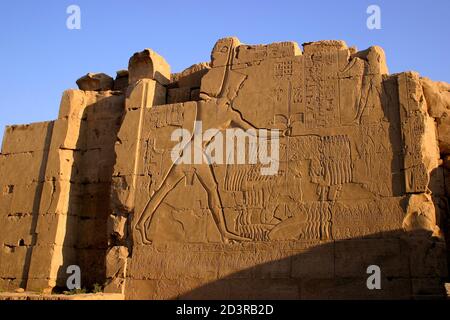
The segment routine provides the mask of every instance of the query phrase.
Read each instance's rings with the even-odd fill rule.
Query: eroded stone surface
[[[91,91],[103,91],[112,90],[114,86],[114,82],[113,78],[103,73],[89,73],[81,78],[76,81],[76,82],[80,90]]]
[[[170,66],[165,60],[165,59],[151,49],[145,49],[144,51],[136,53],[130,58],[128,69],[129,73],[129,83],[132,84],[141,79],[150,79],[155,80],[161,84],[166,85],[170,82],[171,74],[170,70]]]
[[[305,43],[302,51],[294,41],[260,45],[246,45],[234,37],[218,40],[211,53],[211,62],[196,64],[177,74],[171,74],[169,63],[149,48],[132,56],[127,70],[118,72],[116,79],[90,74],[78,81],[81,90],[68,90],[63,94],[58,119],[54,121],[7,128],[0,157],[0,223],[4,226],[0,235],[0,289],[11,291],[20,288],[48,292],[66,282],[65,268],[72,263],[81,266],[86,287],[100,282],[108,293],[122,294],[131,299],[215,298],[219,299],[286,298],[412,298],[420,296],[443,296],[447,267],[448,198],[450,191],[449,84],[433,81],[411,72],[389,75],[384,50],[375,46],[359,52],[342,41],[331,40]],[[200,130],[197,121],[202,121],[202,129],[264,129],[280,132],[276,175],[261,175],[262,164],[201,163],[173,165],[172,150],[180,142],[170,139],[175,129]],[[382,271],[382,290],[366,290],[368,265],[379,265]],[[247,139],[243,145],[250,158],[256,140]],[[201,155],[206,153],[205,145],[196,145]],[[184,148],[195,143],[189,135]]]

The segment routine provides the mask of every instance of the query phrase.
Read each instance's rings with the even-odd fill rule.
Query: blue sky
[[[104,72],[114,76],[116,70],[126,68],[130,55],[147,47],[152,48],[166,58],[175,73],[197,62],[209,61],[210,50],[218,38],[231,35],[238,36],[242,42],[250,44],[269,43],[277,41],[296,41],[300,43],[328,39],[341,39],[361,49],[374,45],[380,45],[385,49],[391,74],[412,69],[432,79],[450,82],[450,39],[449,34],[450,0],[414,1],[345,0],[341,1],[323,0],[309,1],[265,0],[236,0],[220,1],[210,0],[184,1],[180,0],[158,1],[131,0],[127,1],[109,0],[51,0],[33,1],[16,0],[0,2],[0,39],[2,46],[0,54],[0,142],[5,125],[51,120],[56,118],[62,92],[68,88],[76,88],[75,80],[88,72]],[[370,4],[377,4],[381,9],[382,30],[369,30],[366,26],[367,15],[366,10]],[[75,4],[81,8],[81,30],[70,30],[66,28],[67,6]]]

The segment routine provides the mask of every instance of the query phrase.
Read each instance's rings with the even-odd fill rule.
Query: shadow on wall
[[[446,193],[445,184],[446,186],[445,178],[442,167],[438,167],[430,172],[430,180],[429,187],[432,195],[432,199],[436,214],[436,222],[439,227],[440,225],[441,233],[445,239],[447,250],[446,252],[447,256],[447,262],[449,273],[450,275],[450,206],[449,208],[450,201],[450,195]]]
[[[423,298],[443,298],[445,294],[444,283],[447,276],[447,268],[445,243],[440,239],[431,237],[430,233],[419,231],[412,232],[394,231],[375,234],[365,237],[329,242],[312,248],[300,253],[288,253],[286,249],[278,253],[288,255],[287,257],[235,272],[231,271],[239,259],[249,262],[264,258],[265,251],[256,252],[236,251],[223,251],[221,260],[215,267],[220,277],[218,280],[155,280],[151,285],[153,291],[138,292],[127,283],[127,291],[132,293],[128,298],[149,299],[400,299]],[[367,268],[372,265],[380,266],[381,289],[368,290],[367,282],[373,271],[368,273]],[[203,268],[201,258],[196,266],[184,265],[187,274],[194,269]],[[270,246],[275,252],[281,243],[271,243]],[[177,295],[176,290],[182,290]],[[203,266],[210,269],[212,266]],[[291,243],[294,250],[295,244]]]
[[[38,178],[38,182],[33,200],[32,211],[32,215],[30,231],[31,239],[31,245],[27,247],[25,257],[23,264],[23,270],[21,280],[19,287],[22,288],[26,288],[28,277],[30,273],[32,255],[33,251],[33,247],[37,245],[37,230],[38,220],[40,212],[40,208],[43,192],[45,179],[49,156],[50,149],[54,126],[54,122],[50,122],[46,130],[44,146],[42,154],[42,159],[40,163]]]
[[[84,109],[80,130],[80,134],[77,144],[77,149],[74,153],[74,160],[71,179],[72,183],[69,202],[69,216],[72,218],[67,220],[65,242],[63,252],[63,265],[58,272],[58,282],[55,291],[61,290],[67,290],[65,282],[68,276],[66,270],[68,265],[78,265],[81,270],[81,284],[83,288],[91,289],[95,284],[102,285],[106,279],[106,256],[108,245],[108,235],[107,228],[108,218],[111,213],[110,202],[110,191],[114,165],[116,161],[116,155],[114,149],[117,138],[117,134],[122,124],[124,107],[124,95],[113,95],[112,96],[102,97]]]
[[[317,245],[318,241],[294,241],[252,242],[228,245],[223,244],[156,241],[150,246],[144,246],[134,243],[130,266],[127,270],[126,295],[128,299],[402,299],[428,297],[443,297],[445,293],[443,284],[448,276],[446,244],[442,239],[435,237],[428,231],[410,231],[396,230],[343,240],[325,241]],[[382,94],[384,116],[388,121],[389,138],[393,154],[390,165],[392,169],[392,197],[403,197],[402,208],[406,218],[409,195],[405,195],[405,187],[403,149],[396,78],[390,78],[382,84],[390,89],[383,90],[392,94]],[[367,268],[373,264],[381,268],[381,290],[368,290],[367,281],[371,274],[367,274]],[[441,212],[437,222],[440,226],[443,218],[448,221],[446,205],[440,206],[443,187],[439,186],[433,191],[436,212]],[[430,188],[436,184],[439,177],[434,171],[431,175]],[[421,221],[422,217],[418,214],[416,222],[419,226],[430,221]],[[388,222],[380,221],[381,229],[389,227]],[[401,223],[391,228],[401,227]],[[306,251],[301,247],[310,247]]]

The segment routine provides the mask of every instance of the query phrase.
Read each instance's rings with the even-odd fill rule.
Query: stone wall
[[[50,205],[51,194],[53,189],[54,183],[45,179],[46,165],[51,144],[51,140],[54,122],[46,122],[23,126],[12,126],[7,128],[5,132],[2,150],[0,157],[0,177],[2,188],[0,196],[0,205],[2,232],[0,234],[2,249],[0,253],[0,267],[1,289],[6,290],[26,285],[31,258],[30,247],[36,245],[36,238],[33,231],[38,229],[38,219],[55,218],[55,216],[44,216],[40,209],[42,202],[47,209]],[[40,224],[39,228],[46,228]]]
[[[7,128],[0,157],[0,211],[6,230],[1,236],[0,288],[9,290],[25,286],[29,290],[49,290],[65,284],[67,264],[77,264],[82,268],[83,285],[104,284],[106,293],[120,293],[131,299],[216,298],[220,299],[285,298],[289,299],[330,298],[391,298],[440,297],[445,294],[444,283],[448,274],[446,241],[449,228],[448,208],[449,182],[448,116],[450,86],[444,83],[436,83],[413,72],[389,75],[383,50],[376,46],[363,51],[347,47],[344,41],[323,41],[304,44],[302,51],[294,41],[264,45],[244,45],[236,38],[224,38],[216,42],[211,55],[211,62],[196,64],[180,73],[172,74],[165,59],[149,49],[132,55],[127,71],[119,71],[115,80],[104,74],[88,74],[76,82],[81,89],[64,92],[58,119],[52,122]],[[197,121],[202,121],[203,130],[235,128],[279,130],[279,157],[277,175],[261,175],[262,164],[173,164],[170,154],[179,141],[172,141],[171,136],[175,129],[199,130]],[[367,290],[367,268],[378,264],[382,273],[382,290]],[[191,152],[191,145],[205,155],[205,146],[195,146],[192,136],[185,142],[183,154]],[[249,156],[255,146],[248,140],[244,143]]]
[[[110,92],[92,92],[76,90],[67,90],[63,95],[58,119],[52,122],[40,123],[23,126],[11,126],[6,129],[0,161],[1,209],[1,219],[5,227],[1,240],[1,271],[2,290],[20,287],[33,291],[50,291],[56,286],[65,287],[66,269],[68,265],[75,264],[90,272],[83,272],[83,281],[88,287],[95,283],[103,283],[105,275],[105,255],[107,244],[106,223],[110,213],[109,198],[112,170],[115,159],[114,147],[118,128],[122,117],[124,101],[123,95]]]

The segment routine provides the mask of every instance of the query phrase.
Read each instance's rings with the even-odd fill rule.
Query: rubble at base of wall
[[[99,293],[70,295],[58,294],[47,294],[29,293],[23,292],[25,293],[0,293],[0,301],[5,300],[124,300],[124,295],[120,294],[111,294]]]
[[[127,70],[118,71],[116,79],[102,73],[90,73],[78,80],[79,89],[64,92],[57,121],[7,127],[0,158],[0,290],[16,293],[0,293],[0,300],[223,299],[414,299],[443,298],[450,294],[448,281],[450,168],[450,84],[433,82],[412,71],[390,75],[382,48],[375,46],[361,52],[342,41],[320,41],[303,44],[303,52],[295,41],[260,45],[245,45],[236,38],[219,39],[213,49],[210,62],[193,65],[180,73],[171,74],[170,64],[150,48],[131,56]],[[195,153],[211,158],[212,149],[198,145],[191,134],[199,129],[205,138],[209,129],[233,129],[239,127],[282,132],[276,139],[280,156],[269,164],[277,168],[274,175],[260,175],[264,163],[227,163],[228,158],[219,160],[220,132],[214,135],[214,164],[202,163]],[[83,292],[97,292],[90,287],[104,287],[102,294],[50,295],[31,292],[65,292],[68,265],[80,266]],[[383,290],[367,290],[368,266],[379,266]],[[242,145],[232,145],[233,156],[244,148],[249,153],[268,146],[244,139]],[[178,144],[172,134],[180,129],[189,132],[188,141]],[[193,141],[194,164],[184,160]],[[173,155],[183,157],[179,167]],[[183,143],[182,153],[172,152]]]

